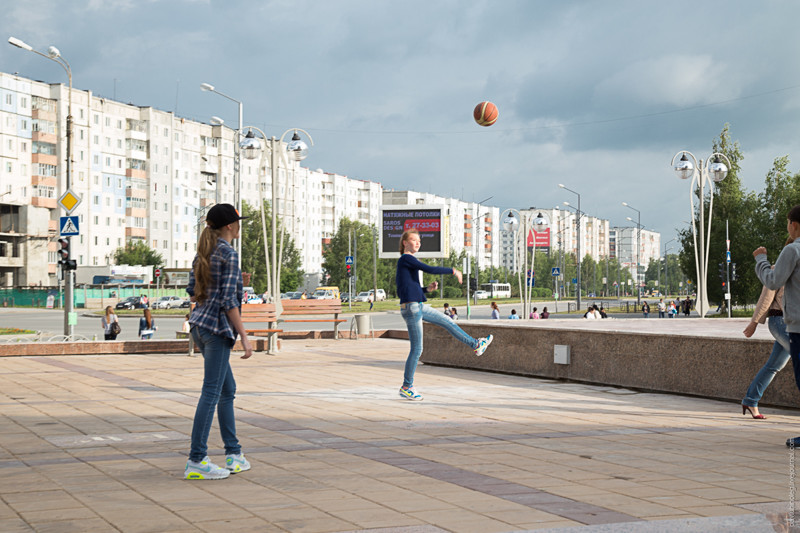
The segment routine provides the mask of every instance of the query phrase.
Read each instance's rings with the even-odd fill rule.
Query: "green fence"
[[[136,286],[85,285],[74,289],[73,299],[75,308],[93,308],[114,305],[120,300],[132,296],[146,295],[153,302],[162,296],[177,296],[181,298],[189,298],[184,287],[154,288],[150,285]],[[63,303],[63,288],[55,287],[27,287],[23,288],[14,288],[0,289],[0,305],[4,307],[52,307],[61,308]],[[52,297],[48,306],[48,296]]]

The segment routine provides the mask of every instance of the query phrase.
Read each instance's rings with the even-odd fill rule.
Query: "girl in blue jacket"
[[[417,402],[424,398],[414,390],[413,381],[416,368],[423,346],[423,320],[443,327],[454,337],[474,350],[476,356],[482,355],[493,339],[492,335],[478,339],[474,339],[460,328],[455,322],[426,304],[425,293],[435,291],[438,287],[436,280],[426,287],[421,286],[421,271],[433,274],[454,274],[462,284],[462,274],[458,269],[430,266],[420,261],[414,256],[420,249],[420,237],[416,228],[410,228],[403,233],[400,243],[399,250],[401,257],[398,261],[396,275],[396,284],[401,307],[401,314],[407,325],[411,347],[405,366],[404,381],[399,393],[401,397]]]

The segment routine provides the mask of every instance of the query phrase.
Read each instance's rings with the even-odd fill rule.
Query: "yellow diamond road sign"
[[[61,207],[65,209],[68,214],[72,212],[81,202],[81,198],[69,189],[63,194],[59,200]]]

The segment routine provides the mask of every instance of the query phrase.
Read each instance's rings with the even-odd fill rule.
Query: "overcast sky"
[[[475,201],[506,208],[551,207],[576,198],[556,184],[560,183],[581,193],[583,211],[623,226],[637,214],[621,205],[623,200],[642,211],[642,226],[661,232],[665,242],[689,219],[689,185],[675,176],[669,161],[682,148],[706,159],[726,121],[745,152],[741,177],[747,189],[760,191],[775,157],[790,155],[792,172],[797,170],[800,116],[800,1],[717,1],[597,1],[297,0],[287,1],[25,0],[5,3],[0,21],[2,40],[12,35],[41,50],[55,44],[72,66],[74,86],[125,102],[161,109],[207,123],[213,114],[236,127],[237,105],[198,88],[203,81],[244,103],[244,121],[277,136],[293,126],[309,130],[316,143],[304,165],[353,177],[381,182],[385,188],[418,190]],[[0,70],[48,82],[62,82],[65,77],[58,65],[5,43],[0,48]],[[500,118],[492,127],[479,127],[472,119],[472,108],[485,99],[497,104]]]

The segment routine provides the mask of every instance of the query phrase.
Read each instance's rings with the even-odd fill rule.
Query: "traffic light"
[[[736,281],[737,279],[736,268],[736,264],[734,263],[731,264],[732,268],[732,274],[731,279],[732,281]]]
[[[348,264],[346,266],[346,275],[348,278],[352,277],[353,274],[352,269],[352,265]]]
[[[719,263],[719,275],[720,279],[724,281],[726,278],[725,272],[725,268],[723,263]],[[724,287],[724,282],[723,285]]]
[[[63,271],[72,270],[76,270],[76,261],[70,258],[70,242],[68,238],[63,238],[63,237],[58,240],[58,248],[57,252],[61,266]]]

